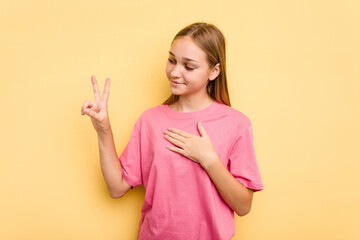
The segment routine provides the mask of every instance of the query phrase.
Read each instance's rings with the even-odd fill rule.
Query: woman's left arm
[[[207,173],[215,185],[219,193],[225,202],[235,211],[238,216],[244,216],[250,211],[252,203],[253,194],[253,190],[247,188],[235,178],[233,176],[226,168],[221,161],[213,146],[210,138],[201,123],[199,121],[198,128],[201,136],[196,136],[187,132],[178,129],[170,128],[164,132],[165,139],[177,146],[166,146],[170,150],[179,153],[200,164]]]
[[[218,191],[225,202],[235,211],[238,216],[244,216],[250,211],[252,203],[253,194],[253,190],[249,189],[242,184],[236,179],[233,176],[225,167],[218,156],[217,158],[202,160],[201,165],[205,170],[215,185]]]

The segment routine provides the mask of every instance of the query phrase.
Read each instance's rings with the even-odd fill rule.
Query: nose
[[[175,65],[174,64],[170,70],[170,76],[173,78],[179,78],[181,75],[180,67],[181,67],[180,65],[176,64]]]

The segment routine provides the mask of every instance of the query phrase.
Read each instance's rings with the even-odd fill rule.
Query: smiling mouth
[[[171,83],[178,85],[183,84],[185,83],[180,83],[175,81],[171,81]]]

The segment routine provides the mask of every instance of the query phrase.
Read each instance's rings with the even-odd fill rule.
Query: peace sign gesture
[[[110,125],[107,108],[107,105],[109,93],[110,78],[107,78],[106,80],[102,98],[101,97],[100,95],[98,85],[95,76],[91,76],[95,100],[96,101],[92,102],[88,100],[86,100],[82,107],[81,112],[82,115],[86,114],[87,115],[91,117],[91,120],[94,127],[97,132],[99,133],[100,131],[105,132],[109,130],[110,130]]]

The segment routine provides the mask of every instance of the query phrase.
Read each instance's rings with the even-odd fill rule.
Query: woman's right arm
[[[88,100],[84,103],[81,110],[81,114],[90,116],[93,125],[98,135],[98,140],[99,146],[101,170],[109,191],[111,198],[118,198],[124,195],[131,187],[124,179],[123,177],[121,164],[117,156],[115,145],[111,128],[107,109],[107,105],[109,93],[110,79],[106,79],[103,95],[101,98],[95,75],[91,77],[93,87],[95,100],[92,102]]]
[[[127,192],[131,189],[131,185],[130,185],[124,180],[122,172],[121,164],[119,160],[117,155],[116,150],[114,143],[113,136],[111,129],[109,131],[98,133],[98,138],[101,168],[103,176],[108,188],[111,198],[119,198],[123,196]]]

